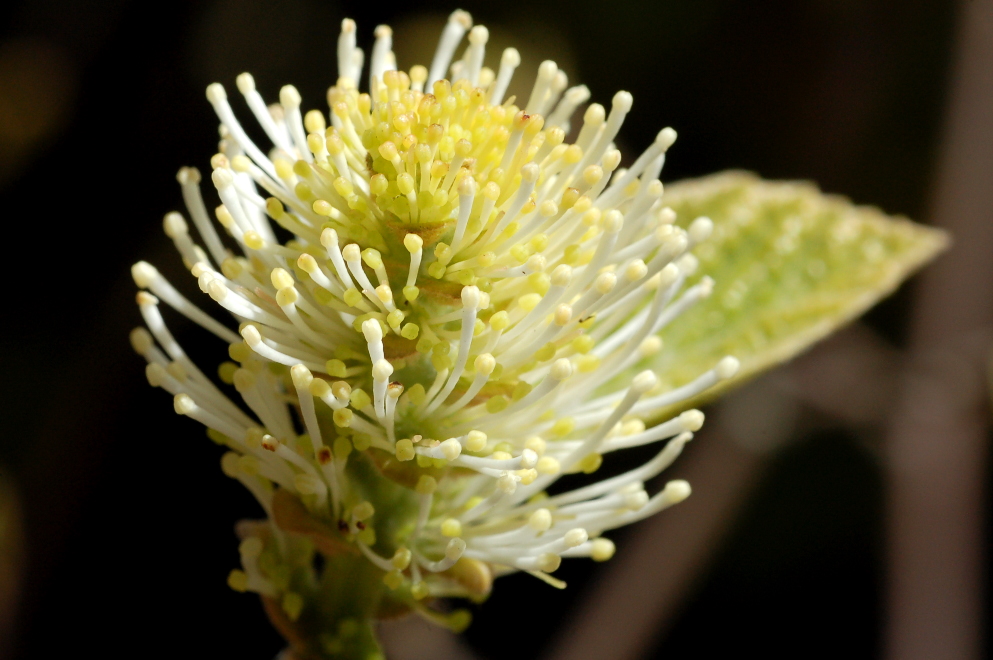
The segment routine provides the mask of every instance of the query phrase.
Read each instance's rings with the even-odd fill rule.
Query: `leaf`
[[[948,246],[946,232],[887,215],[872,207],[854,206],[845,198],[823,194],[811,183],[765,181],[747,172],[727,172],[667,186],[663,202],[677,212],[679,223],[685,225],[700,215],[710,217],[715,224],[712,237],[693,251],[701,264],[693,279],[708,275],[715,280],[713,294],[660,331],[664,349],[638,366],[656,370],[666,388],[685,384],[714,366],[723,356],[734,355],[742,364],[737,376],[704,394],[708,398],[772,366],[789,359],[861,313],[895,289],[907,276]],[[659,419],[703,401],[699,399],[658,411]]]

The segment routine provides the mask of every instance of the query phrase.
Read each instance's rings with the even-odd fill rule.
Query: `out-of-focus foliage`
[[[638,368],[652,367],[670,386],[682,385],[714,365],[724,355],[735,355],[743,366],[735,378],[706,393],[708,397],[794,355],[872,306],[947,245],[948,238],[944,232],[885,214],[873,207],[856,206],[843,197],[823,194],[811,183],[764,181],[746,172],[728,172],[668,185],[663,200],[676,211],[682,225],[699,216],[709,216],[715,224],[712,237],[693,251],[701,262],[695,278],[709,276],[715,280],[714,293],[661,332],[665,348]],[[675,411],[662,410],[659,418]]]

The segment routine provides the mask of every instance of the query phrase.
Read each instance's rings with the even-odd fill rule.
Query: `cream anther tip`
[[[533,530],[537,532],[543,532],[548,530],[552,524],[552,516],[550,510],[546,508],[541,508],[532,513],[528,520],[528,526]]]
[[[567,286],[571,281],[573,272],[571,267],[565,264],[561,264],[553,270],[551,277],[551,284],[554,286]]]
[[[374,32],[374,36],[378,38],[383,38],[391,36],[393,32],[390,26],[384,24],[380,24],[375,28]]]
[[[463,307],[476,309],[478,307],[481,299],[479,289],[475,286],[466,286],[462,288],[461,296]]]
[[[540,167],[535,163],[531,162],[524,165],[521,169],[521,175],[523,180],[529,183],[533,183],[537,180],[540,173]]]
[[[137,327],[132,330],[129,335],[129,339],[132,347],[140,356],[146,353],[154,344],[151,334],[144,328]]]
[[[363,334],[367,342],[370,343],[381,341],[383,337],[382,327],[377,319],[368,319],[361,324]]]
[[[486,353],[476,356],[474,363],[475,372],[488,376],[492,373],[496,365],[496,361],[492,354]]]
[[[520,65],[521,59],[519,52],[516,48],[511,48],[504,49],[501,59],[501,64],[510,67],[515,67]]]
[[[354,20],[349,18],[342,19],[341,27],[341,31],[347,33],[355,32],[356,28],[356,24]]]
[[[184,393],[181,393],[174,396],[174,409],[177,414],[184,415],[188,415],[197,409],[197,405],[190,396]]]
[[[338,236],[336,231],[332,228],[328,227],[328,228],[323,229],[320,238],[321,244],[326,248],[330,248],[333,246],[337,247],[338,243]]]
[[[708,276],[704,276],[699,283],[700,288],[701,296],[706,297],[710,295],[713,291],[714,284],[714,280]]]
[[[232,172],[226,169],[222,169],[218,168],[213,170],[211,176],[213,184],[219,189],[223,189],[232,185],[234,181],[234,176]]]
[[[695,409],[691,409],[682,413],[678,418],[683,430],[694,432],[699,430],[703,425],[705,417],[701,411]]]
[[[630,110],[633,104],[633,96],[628,91],[619,91],[614,96],[612,100],[612,107],[622,111]]]
[[[599,124],[603,122],[606,116],[606,112],[603,106],[598,103],[594,103],[589,106],[584,114],[584,122],[595,124]]]
[[[715,372],[718,377],[723,380],[730,379],[736,375],[740,367],[740,361],[736,358],[732,356],[727,356],[719,361],[715,368]]]
[[[695,243],[699,243],[708,239],[713,231],[714,225],[712,220],[704,215],[695,219],[690,225],[688,232],[690,239]]]
[[[157,363],[148,363],[145,372],[147,381],[151,387],[160,387],[168,375],[166,369],[161,365]]]
[[[470,175],[463,177],[459,184],[458,189],[459,194],[468,196],[471,195],[475,195],[476,191],[476,184],[475,179]]]
[[[614,555],[616,548],[614,544],[610,539],[602,538],[593,539],[591,543],[591,558],[595,561],[607,561]]]
[[[188,226],[185,220],[181,214],[173,211],[166,214],[163,219],[163,228],[167,236],[171,238],[175,238],[181,235],[188,233]]]
[[[531,449],[525,448],[521,454],[521,469],[528,469],[532,468],[537,464],[538,458],[537,453]]]
[[[256,327],[252,325],[247,325],[242,328],[241,329],[240,333],[243,339],[252,347],[257,346],[262,343],[262,339],[261,335]]]
[[[655,142],[661,147],[663,151],[667,151],[677,139],[677,133],[672,127],[665,127],[658,133]]]
[[[157,269],[146,261],[139,261],[132,266],[131,271],[132,278],[138,287],[144,289],[150,287],[159,276]]]
[[[467,40],[472,44],[484,44],[488,41],[489,35],[489,31],[485,26],[477,25],[471,29]]]
[[[236,84],[239,90],[243,94],[248,94],[256,89],[254,78],[249,72],[243,72],[236,77]]]
[[[616,284],[616,274],[609,272],[604,273],[600,273],[595,280],[594,286],[598,293],[605,294],[610,292]]]
[[[279,96],[281,105],[289,107],[298,107],[302,101],[302,97],[294,85],[285,85],[280,90]]]
[[[552,573],[560,567],[561,563],[561,557],[553,553],[543,553],[537,557],[538,568],[547,573]]]
[[[183,167],[178,170],[176,178],[178,183],[182,185],[195,184],[199,183],[202,178],[198,169],[194,167]]]
[[[393,365],[387,359],[382,359],[377,361],[372,370],[373,379],[380,382],[387,381],[394,371]]]
[[[674,264],[670,263],[663,267],[659,274],[659,285],[664,288],[670,286],[678,279],[680,271],[678,267]]]
[[[215,279],[211,279],[207,284],[207,292],[215,301],[219,302],[223,300],[228,296],[229,292],[226,286],[225,286],[220,282]]]
[[[461,454],[462,446],[458,439],[454,438],[449,438],[440,444],[439,448],[446,459],[450,461],[455,460]]]
[[[458,9],[451,13],[447,22],[457,24],[467,30],[472,26],[472,19],[470,13],[460,9]]]
[[[554,362],[550,371],[550,376],[554,379],[560,381],[570,377],[573,373],[573,365],[567,358],[560,358]]]
[[[686,499],[691,494],[692,490],[690,484],[684,480],[674,480],[667,483],[663,492],[666,499],[672,503],[678,503]]]
[[[570,530],[564,535],[563,540],[568,547],[576,547],[585,543],[588,539],[588,534],[586,530],[582,528],[575,528]]]
[[[557,62],[550,60],[545,60],[540,65],[538,71],[538,76],[541,77],[550,78],[556,74],[558,70]]]
[[[637,394],[643,394],[654,388],[658,384],[658,379],[655,373],[650,370],[645,370],[636,375],[632,382],[631,390]]]
[[[580,85],[566,90],[565,98],[574,103],[581,103],[590,97],[590,91],[586,85]]]
[[[620,211],[613,209],[604,214],[602,222],[603,230],[608,233],[615,233],[619,232],[623,225],[623,215]]]
[[[637,510],[643,507],[648,502],[649,498],[647,494],[643,489],[636,492],[626,494],[624,498],[625,505],[628,509]]]
[[[216,82],[209,85],[206,89],[206,97],[212,104],[222,102],[227,99],[227,94],[222,84]]]
[[[291,377],[295,387],[299,389],[305,389],[309,388],[310,384],[313,380],[312,372],[303,364],[297,364],[290,368]]]
[[[159,303],[159,299],[155,296],[145,291],[140,291],[136,296],[136,300],[139,306],[157,306]]]
[[[361,249],[356,243],[351,243],[342,248],[342,254],[345,260],[352,262],[360,261],[361,257]]]

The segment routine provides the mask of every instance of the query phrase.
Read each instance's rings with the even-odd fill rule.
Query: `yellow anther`
[[[437,488],[437,480],[433,477],[429,475],[421,475],[416,485],[415,491],[423,495],[429,495],[435,492]]]
[[[412,404],[419,405],[423,402],[426,396],[425,390],[422,384],[417,383],[408,390],[406,394]]]
[[[297,291],[294,287],[290,286],[277,291],[276,298],[277,303],[280,307],[284,307],[295,304],[299,300],[299,295]]]
[[[441,535],[448,537],[460,537],[462,534],[462,526],[460,521],[454,518],[448,518],[441,524]]]
[[[305,128],[308,133],[324,133],[326,129],[326,122],[322,113],[318,110],[312,110],[307,112],[304,118],[304,124]]]
[[[348,455],[352,453],[352,441],[340,434],[338,437],[334,439],[333,448],[334,455],[339,461],[343,461],[347,459]]]
[[[335,381],[331,386],[333,396],[340,401],[342,401],[350,398],[352,387],[345,381]]]
[[[591,453],[579,461],[577,468],[586,474],[591,474],[597,470],[602,464],[603,458],[601,454],[597,453]]]
[[[591,557],[594,561],[601,562],[606,561],[613,557],[615,550],[615,546],[613,542],[608,539],[602,538],[593,539],[591,543]]]
[[[418,235],[413,233],[409,233],[404,236],[403,242],[406,249],[412,254],[422,249],[423,243],[423,239]]]
[[[340,408],[342,409],[335,410],[332,415],[335,425],[341,427],[349,427],[353,420],[354,414],[349,408]]]
[[[530,469],[524,469],[515,471],[515,473],[520,479],[521,485],[529,485],[538,477],[538,471],[532,468]]]
[[[398,176],[396,181],[400,193],[404,195],[408,195],[414,191],[415,185],[414,177],[407,173],[403,173]]]
[[[525,448],[530,449],[536,453],[540,457],[546,452],[547,444],[540,436],[530,436],[525,442]]]
[[[423,582],[417,582],[411,586],[411,593],[412,597],[416,600],[421,600],[427,597],[430,593],[428,586]]]
[[[228,576],[227,581],[228,587],[237,592],[243,592],[247,591],[249,580],[248,575],[243,571],[239,569],[233,569]]]
[[[415,455],[413,444],[410,439],[402,439],[397,441],[395,447],[395,454],[398,461],[408,461],[413,459]]]
[[[530,311],[536,307],[541,300],[541,295],[534,293],[529,293],[518,298],[517,303],[524,311]]]
[[[370,178],[370,193],[377,196],[383,194],[387,191],[389,184],[387,177],[380,173],[377,173]]]
[[[343,295],[343,299],[346,305],[353,307],[358,307],[363,299],[362,294],[355,288],[353,287],[346,290]]]
[[[490,319],[490,327],[496,331],[501,331],[506,329],[509,325],[509,314],[505,311],[501,311],[494,314]]]
[[[372,400],[366,392],[359,388],[355,388],[350,395],[350,400],[351,406],[358,410],[362,410],[372,404]]]
[[[589,373],[597,369],[600,365],[600,358],[594,355],[590,355],[581,355],[576,358],[576,368],[582,373]]]
[[[465,444],[465,449],[474,452],[479,452],[486,448],[487,438],[485,433],[475,430],[468,432]]]
[[[317,214],[323,217],[330,217],[334,211],[333,206],[325,200],[321,199],[317,199],[312,204],[312,210]]]
[[[403,584],[404,578],[402,571],[398,569],[394,569],[384,574],[383,579],[383,583],[391,590],[395,590]]]
[[[248,230],[243,235],[243,240],[247,248],[254,250],[261,250],[266,247],[266,243],[258,233],[253,230]]]
[[[391,560],[391,563],[396,570],[405,570],[410,564],[412,557],[412,552],[407,548],[401,545],[395,552]]]
[[[373,516],[375,512],[374,506],[369,501],[363,501],[352,508],[352,516],[354,520],[361,521],[367,520]]]
[[[359,541],[368,546],[375,545],[376,537],[375,528],[368,526],[357,535]]]
[[[556,421],[551,430],[552,435],[559,437],[563,437],[572,432],[575,427],[575,421],[570,417],[564,417]]]

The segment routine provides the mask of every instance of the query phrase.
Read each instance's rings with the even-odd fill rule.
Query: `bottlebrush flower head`
[[[235,330],[199,310],[146,261],[132,267],[145,328],[133,331],[131,344],[147,361],[148,381],[174,395],[175,411],[207,426],[211,437],[228,448],[221,468],[253,492],[269,519],[240,525],[242,566],[229,577],[233,588],[261,593],[280,630],[323,630],[324,646],[351,643],[340,627],[412,608],[457,628],[468,622],[461,611],[446,615],[429,607],[433,596],[483,597],[495,575],[522,570],[562,587],[552,575],[564,557],[611,558],[615,545],[602,534],[662,510],[690,495],[689,484],[673,480],[651,496],[644,485],[671,464],[704,421],[693,409],[649,427],[654,411],[688,400],[736,373],[738,361],[727,356],[684,387],[664,389],[657,374],[637,367],[664,348],[656,333],[712,291],[709,278],[685,287],[697,264],[691,252],[712,230],[710,219],[681,219],[664,204],[660,172],[677,133],[668,127],[625,169],[614,141],[633,103],[630,93],[618,91],[608,109],[594,102],[576,116],[590,96],[551,61],[542,62],[528,99],[504,98],[520,56],[512,47],[504,51],[495,70],[484,66],[488,31],[459,10],[447,21],[431,66],[397,70],[390,28],[379,25],[365,75],[352,21],[344,20],[338,42],[338,79],[327,95],[330,112],[302,111],[300,93],[283,86],[277,104],[267,105],[246,72],[236,86],[271,146],[250,140],[220,83],[208,86],[207,96],[221,123],[220,149],[212,159],[210,180],[220,201],[210,216],[198,169],[184,168],[177,175],[197,239],[178,212],[165,216],[165,230],[205,294],[232,315]],[[220,379],[240,395],[236,403],[187,357],[162,321],[161,301],[226,342],[231,360],[219,366]],[[564,473],[594,473],[609,452],[667,440],[656,456],[639,468],[571,490],[548,491]],[[452,60],[467,32],[469,41],[460,60]]]

